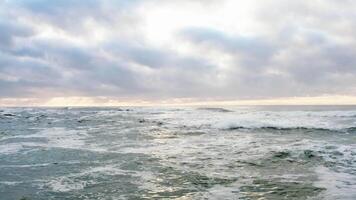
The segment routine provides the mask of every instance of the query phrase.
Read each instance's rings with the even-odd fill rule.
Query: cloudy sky
[[[58,104],[75,101],[75,104],[133,102],[160,102],[269,100],[295,98],[316,98],[323,99],[339,97],[352,101],[356,99],[356,1],[352,0],[262,0],[85,0],[0,0],[0,105],[39,105]]]

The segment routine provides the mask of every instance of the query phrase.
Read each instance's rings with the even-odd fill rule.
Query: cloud
[[[231,54],[237,58],[241,59],[244,65],[248,67],[262,67],[268,63],[271,57],[275,54],[277,49],[276,44],[270,43],[267,38],[263,38],[243,36],[238,35],[230,36],[220,31],[210,29],[202,28],[190,28],[182,32],[183,37],[198,45],[202,45],[206,48],[211,48],[220,50],[227,53]]]
[[[336,2],[330,0],[314,2],[305,0],[290,3],[285,0],[249,1],[183,1],[173,0],[162,2],[157,0],[107,1],[90,0],[85,2],[70,0],[49,1],[45,0],[14,1],[0,1],[0,72],[0,98],[47,98],[75,96],[141,99],[146,100],[187,98],[194,99],[248,99],[334,95],[356,95],[356,42],[354,38],[356,21],[356,7],[354,2],[345,0]]]
[[[0,21],[0,48],[4,50],[5,50],[15,44],[14,43],[16,38],[25,38],[30,36],[33,34],[32,30],[24,25],[16,23],[11,23],[7,21],[1,20]]]

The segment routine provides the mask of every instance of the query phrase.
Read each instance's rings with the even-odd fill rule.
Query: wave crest
[[[310,127],[288,127],[268,126],[252,127],[242,126],[229,126],[231,127],[223,128],[223,130],[230,130],[228,131],[237,130],[250,130],[269,131],[301,131],[310,132],[314,131],[323,132],[335,132],[352,133],[356,133],[356,127],[352,127],[341,129],[330,129],[326,128]]]
[[[232,110],[224,109],[226,108],[211,107],[203,107],[196,109],[199,110],[212,111],[217,112],[233,112]]]

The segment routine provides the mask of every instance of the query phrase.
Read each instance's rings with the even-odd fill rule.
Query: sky
[[[356,104],[356,1],[352,0],[262,0],[85,0],[0,0],[0,106],[21,106],[42,105],[46,106],[77,105],[119,105],[200,103],[211,102],[230,102],[252,104],[301,104],[305,103],[322,104]]]

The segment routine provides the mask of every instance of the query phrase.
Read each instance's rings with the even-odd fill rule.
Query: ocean
[[[196,107],[145,107],[75,108],[0,108],[0,200],[25,200],[128,199],[220,199],[265,200],[293,199],[332,200],[356,200],[356,107],[352,106],[248,106]]]

